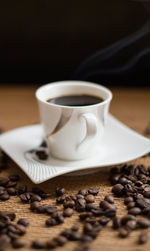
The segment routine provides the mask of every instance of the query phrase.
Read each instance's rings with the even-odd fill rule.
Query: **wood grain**
[[[38,109],[34,95],[35,89],[34,87],[2,86],[0,89],[0,126],[8,130],[21,126],[27,125],[39,122]],[[111,106],[111,112],[118,118],[130,127],[141,133],[143,133],[150,120],[150,89],[119,89],[114,88],[113,90],[114,97]],[[12,196],[10,200],[6,202],[0,202],[0,210],[6,210],[15,212],[17,215],[17,219],[24,217],[29,219],[30,223],[29,227],[27,229],[27,233],[24,237],[27,241],[27,247],[21,250],[25,251],[30,250],[30,245],[31,241],[37,239],[45,241],[50,239],[58,234],[62,229],[71,227],[78,219],[78,214],[74,213],[73,217],[66,219],[64,224],[55,227],[47,228],[43,225],[48,216],[37,214],[30,212],[28,204],[23,205],[16,196]],[[80,189],[85,188],[96,187],[100,189],[99,195],[97,196],[96,203],[103,199],[105,195],[111,193],[111,187],[108,179],[109,175],[109,167],[91,175],[79,176],[72,177],[66,176],[57,177],[38,186],[43,188],[52,195],[49,199],[42,202],[44,203],[55,204],[55,190],[57,186],[66,188],[67,194],[75,194]],[[135,251],[140,250],[149,251],[150,239],[146,245],[137,246],[137,238],[140,231],[135,231],[126,239],[121,239],[117,237],[117,232],[111,229],[111,223],[101,231],[98,237],[91,245],[94,251],[98,251],[102,250],[111,251]],[[0,176],[7,176],[12,173],[18,173],[21,177],[21,184],[27,184],[29,188],[35,186],[20,169],[10,159],[9,164],[9,169],[3,172]],[[122,200],[116,198],[115,203],[118,209],[117,214],[122,215],[126,213],[126,210]],[[68,244],[61,248],[55,249],[57,250],[72,251],[77,245],[77,243],[68,242]],[[132,162],[133,163],[141,163],[150,166],[150,157],[145,157]],[[11,251],[13,249],[9,247],[7,250]],[[62,206],[59,206],[60,210],[62,210]]]

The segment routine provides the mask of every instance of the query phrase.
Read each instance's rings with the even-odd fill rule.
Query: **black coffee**
[[[76,95],[72,95],[56,97],[51,99],[48,99],[47,102],[54,104],[66,106],[84,106],[93,105],[98,103],[103,102],[103,99],[99,97],[90,95],[81,95],[83,94],[79,95],[78,94]]]

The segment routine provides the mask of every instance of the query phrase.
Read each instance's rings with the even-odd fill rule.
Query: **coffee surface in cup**
[[[85,106],[92,105],[100,103],[104,101],[103,99],[97,96],[90,95],[84,94],[79,94],[75,95],[68,95],[56,97],[46,100],[48,101],[46,102],[59,105],[68,106]]]

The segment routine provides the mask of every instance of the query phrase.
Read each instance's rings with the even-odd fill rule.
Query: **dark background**
[[[148,54],[140,59],[136,65],[131,69],[118,74],[117,70],[114,74],[107,73],[107,68],[113,67],[116,63],[116,67],[127,62],[140,51],[150,46],[150,36],[148,35],[121,51],[121,54],[114,56],[112,59],[93,67],[100,69],[105,65],[105,73],[88,74],[90,69],[85,70],[84,74],[74,74],[80,63],[94,53],[127,36],[131,35],[142,27],[150,17],[150,14],[140,2],[124,0],[84,0],[76,1],[40,0],[32,1],[19,0],[10,1],[6,0],[0,2],[0,83],[16,83],[20,84],[37,83],[44,83],[52,81],[67,79],[82,79],[100,82],[105,82],[111,85],[146,86],[150,86],[150,58]]]

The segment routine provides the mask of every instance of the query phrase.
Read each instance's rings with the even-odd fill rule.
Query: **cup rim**
[[[49,106],[58,107],[58,108],[79,109],[84,109],[90,107],[100,106],[104,105],[112,100],[113,95],[111,91],[111,90],[104,86],[103,85],[92,82],[87,81],[73,80],[66,80],[62,81],[59,81],[51,82],[41,86],[36,90],[35,95],[37,100]],[[52,103],[48,103],[47,101],[40,98],[40,95],[41,91],[45,91],[43,90],[50,86],[51,87],[60,85],[64,85],[62,84],[66,85],[77,84],[75,85],[82,86],[92,86],[100,89],[104,91],[108,94],[108,98],[107,98],[103,101],[99,103],[90,105],[78,106],[70,106],[60,105]]]

